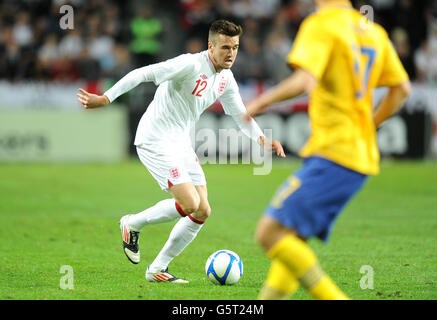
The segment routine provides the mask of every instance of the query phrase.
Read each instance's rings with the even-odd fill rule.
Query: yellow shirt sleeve
[[[377,84],[377,87],[388,86],[395,86],[400,84],[408,80],[408,75],[403,66],[389,38],[385,33],[386,38],[385,41],[384,56],[383,69]]]
[[[294,68],[299,67],[308,71],[314,75],[319,80],[320,80],[325,70],[332,50],[333,40],[329,33],[323,31],[323,26],[317,16],[310,16],[304,20],[298,32],[292,49],[287,57],[287,62]]]

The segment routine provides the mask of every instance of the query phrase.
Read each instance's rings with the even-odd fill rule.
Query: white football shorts
[[[168,190],[171,186],[183,183],[192,182],[195,186],[206,185],[206,179],[202,168],[195,152],[191,146],[180,147],[176,148],[163,148],[163,146],[151,145],[142,145],[135,146],[140,160],[158,183],[162,190]]]

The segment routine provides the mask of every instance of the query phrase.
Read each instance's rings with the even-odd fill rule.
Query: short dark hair
[[[219,34],[220,34],[233,37],[236,36],[241,36],[243,32],[242,27],[233,23],[233,22],[227,20],[221,19],[213,22],[210,27],[208,41],[213,42],[213,38],[214,38]]]

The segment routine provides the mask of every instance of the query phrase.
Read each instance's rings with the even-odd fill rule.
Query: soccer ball
[[[231,285],[237,283],[243,274],[243,264],[241,259],[235,252],[228,250],[219,250],[210,255],[206,262],[205,267],[205,271],[208,278],[213,282],[217,284],[224,285]]]

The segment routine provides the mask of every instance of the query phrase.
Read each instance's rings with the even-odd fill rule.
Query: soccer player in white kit
[[[124,252],[129,260],[136,265],[140,261],[139,238],[140,232],[145,225],[170,221],[181,218],[174,226],[166,243],[146,272],[146,280],[153,282],[187,283],[187,281],[176,277],[168,272],[168,265],[194,239],[211,212],[208,201],[205,175],[191,144],[190,131],[202,113],[218,99],[221,103],[226,114],[232,116],[242,132],[268,150],[275,150],[279,156],[286,157],[281,144],[276,140],[269,142],[253,119],[248,124],[243,118],[246,112],[237,84],[230,69],[236,59],[242,28],[227,20],[216,20],[209,29],[208,50],[194,54],[183,54],[172,59],[133,70],[102,95],[91,94],[79,88],[78,99],[86,109],[104,106],[112,102],[118,97],[143,82],[153,81],[158,87],[153,100],[139,122],[134,143],[141,161],[162,188],[170,193],[174,198],[160,201],[153,206],[139,213],[123,216],[120,221]]]

